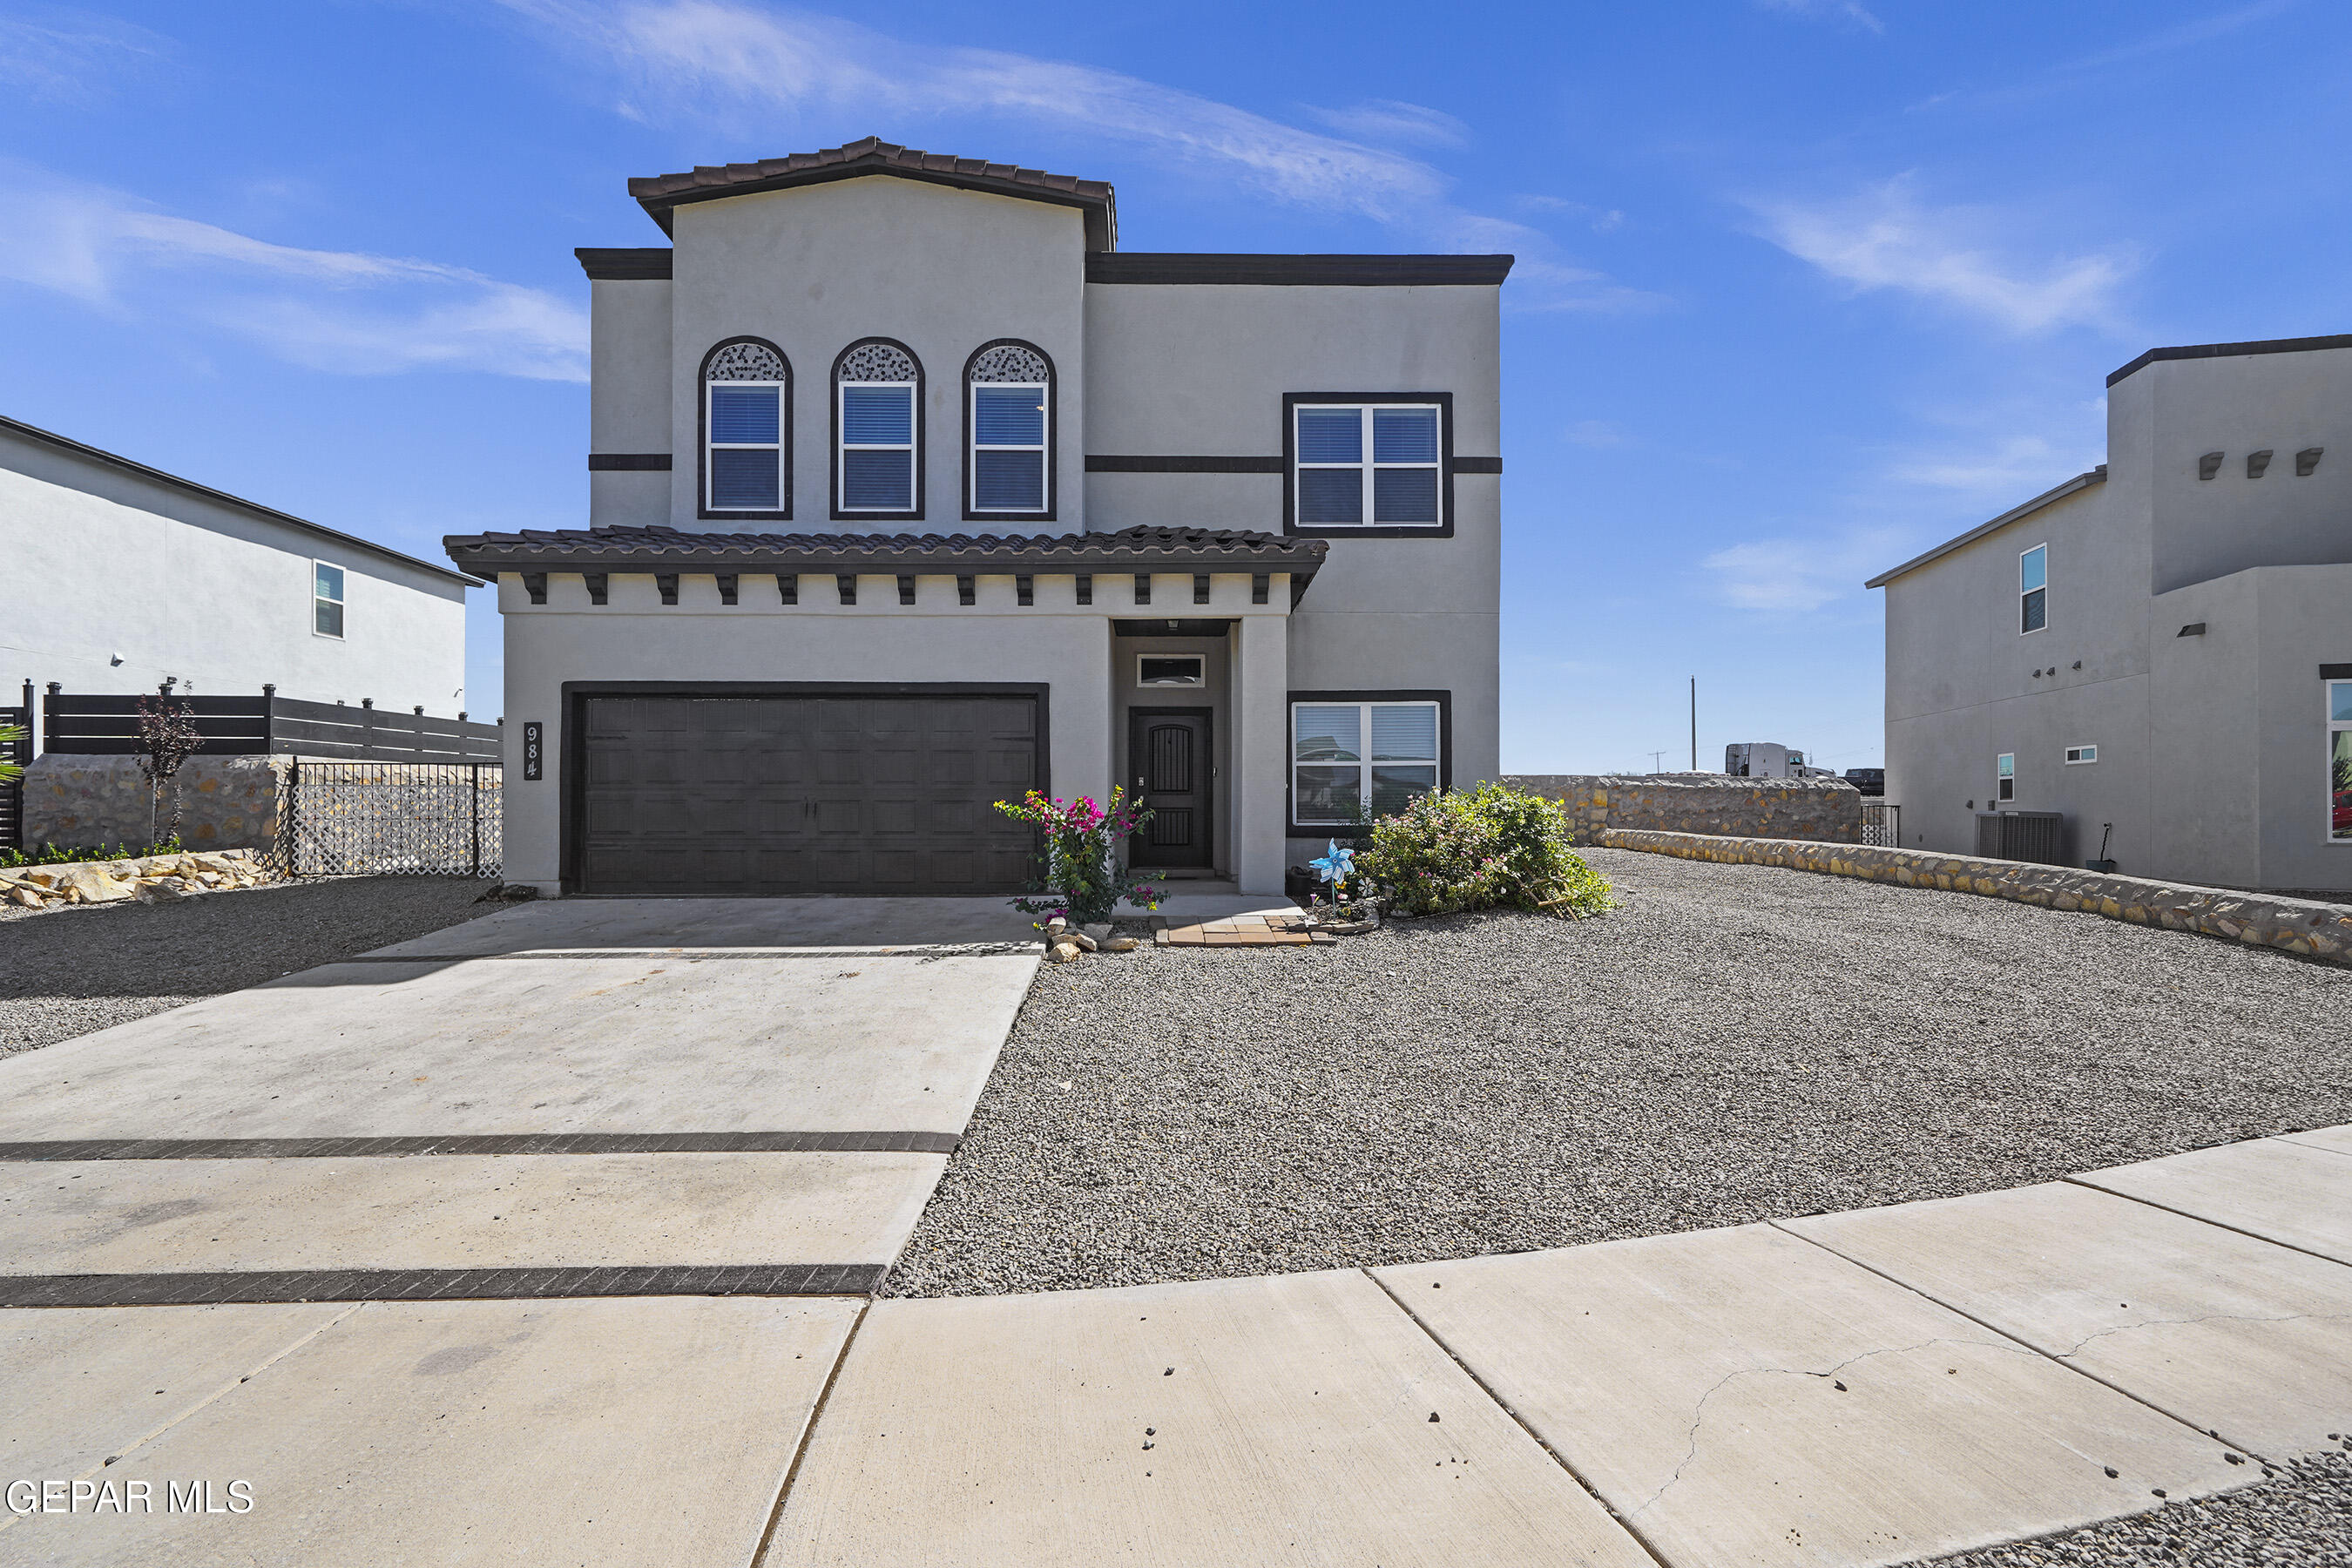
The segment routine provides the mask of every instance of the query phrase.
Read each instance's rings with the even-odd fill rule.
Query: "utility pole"
[[[1698,753],[1696,734],[1696,676],[1690,677],[1690,767],[1693,772],[1697,772]]]
[[[1652,772],[1656,773],[1663,772],[1662,759],[1664,754],[1664,750],[1657,750],[1650,752],[1654,760],[1654,766]]]

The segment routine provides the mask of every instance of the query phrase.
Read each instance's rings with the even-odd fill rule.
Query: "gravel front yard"
[[[0,905],[0,1056],[30,1049],[426,933],[506,907],[473,901],[494,882],[464,878],[373,877],[312,879],[153,905],[124,902],[37,911]]]
[[[2168,1504],[2155,1511],[2033,1541],[1935,1560],[1934,1568],[2281,1568],[2289,1564],[2332,1568],[2352,1563],[2352,1455],[2327,1453],[2291,1462],[2280,1477],[2214,1498]]]
[[[1989,1190],[2235,1139],[2352,1121],[2352,973],[2222,942],[1983,899],[1782,870],[1595,849],[1625,907],[1581,925],[1507,914],[1412,922],[1323,949],[1160,949],[1044,968],[946,1176],[887,1288],[898,1295],[998,1293],[1361,1266],[1566,1245]]]

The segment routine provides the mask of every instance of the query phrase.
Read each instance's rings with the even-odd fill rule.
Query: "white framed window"
[[[739,515],[789,517],[790,371],[779,350],[755,339],[735,339],[715,347],[706,358],[703,369],[702,515]]]
[[[1299,701],[1292,703],[1292,784],[1294,821],[1303,826],[1344,826],[1400,812],[1415,797],[1437,787],[1440,781],[1441,714],[1437,701],[1418,700]]]
[[[2325,682],[2326,692],[2326,732],[2328,775],[2328,842],[2352,843],[2352,679],[2331,679]]]
[[[1197,654],[1143,654],[1138,656],[1137,685],[1141,686],[1175,686],[1198,687],[1204,684],[1205,656]]]
[[[2021,552],[2020,556],[2021,635],[2030,634],[2044,629],[2047,624],[2047,547],[2044,543]]]
[[[2068,765],[2095,764],[2098,760],[2098,749],[2095,743],[2067,747],[2064,751],[2064,763]]]
[[[1002,340],[976,351],[966,369],[967,397],[966,511],[973,517],[1022,514],[1044,518],[1052,509],[1050,479],[1053,398],[1052,369],[1044,353],[1024,343]]]
[[[345,636],[345,574],[343,568],[314,560],[312,569],[313,602],[313,635],[341,639]]]
[[[2008,801],[2014,798],[2015,773],[2015,757],[2013,753],[2001,753],[1996,759],[1997,784],[1997,801]]]
[[[874,339],[845,349],[836,366],[835,422],[837,438],[835,481],[835,512],[845,516],[916,514],[920,501],[921,373],[911,354],[895,343]]]
[[[1437,527],[1444,522],[1443,408],[1435,403],[1385,403],[1360,404],[1297,402],[1291,408],[1295,521],[1300,526]]]

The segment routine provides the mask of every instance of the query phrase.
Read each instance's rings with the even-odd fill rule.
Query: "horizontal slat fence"
[[[0,784],[0,849],[23,849],[23,785],[19,784]],[[22,766],[30,763],[32,757],[29,707],[0,708],[0,729],[15,726],[26,731],[24,737],[12,742],[0,743],[0,761]]]
[[[499,726],[465,720],[285,698],[272,694],[251,697],[173,695],[163,700],[190,717],[203,739],[199,755],[295,754],[341,761],[498,765],[502,760]],[[137,754],[142,749],[138,738],[140,696],[50,692],[43,699],[42,750],[70,754]]]

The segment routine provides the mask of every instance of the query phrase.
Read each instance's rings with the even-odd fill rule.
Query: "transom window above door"
[[[1304,700],[1292,703],[1293,820],[1301,826],[1348,826],[1363,819],[1393,815],[1440,783],[1441,713],[1437,701],[1414,700],[1336,702]]]
[[[916,359],[898,343],[872,339],[845,350],[836,364],[835,516],[847,518],[908,516],[920,511],[921,370]]]
[[[1445,522],[1445,407],[1442,403],[1399,400],[1351,402],[1291,399],[1292,521],[1298,528],[1439,528]]]

